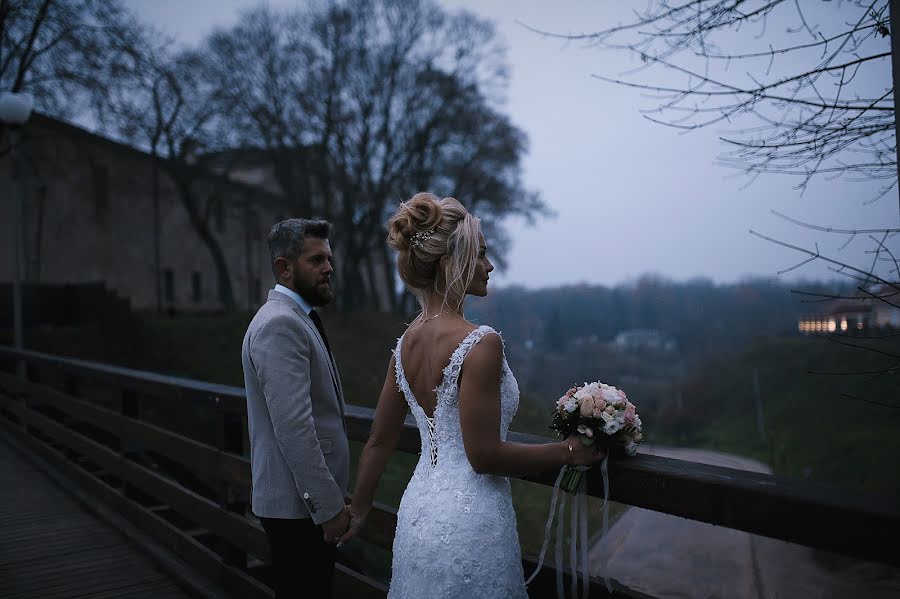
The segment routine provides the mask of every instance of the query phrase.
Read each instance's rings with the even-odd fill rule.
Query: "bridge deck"
[[[40,597],[45,599],[82,597],[101,598],[132,598],[152,596],[156,599],[179,599],[191,596],[166,574],[158,569],[153,560],[113,527],[88,511],[70,495],[37,469],[3,439],[0,443],[0,596],[8,599]]]

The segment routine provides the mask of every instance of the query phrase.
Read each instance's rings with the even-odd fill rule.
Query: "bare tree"
[[[385,244],[384,220],[397,202],[424,188],[457,195],[485,218],[485,228],[498,243],[503,239],[499,220],[513,213],[531,217],[545,210],[537,195],[524,191],[520,179],[520,159],[525,150],[525,136],[497,110],[505,84],[505,59],[492,26],[466,13],[449,15],[432,1],[328,1],[294,13],[277,13],[261,7],[245,14],[236,28],[213,35],[206,46],[215,59],[221,88],[230,90],[237,105],[235,130],[243,132],[239,144],[264,149],[293,210],[323,216],[337,222],[335,241],[343,261],[338,265],[346,308],[377,307],[379,296],[387,295],[388,307],[400,308],[391,256]],[[235,63],[247,67],[236,72]]]
[[[733,149],[721,157],[724,164],[742,169],[754,176],[764,173],[797,175],[803,188],[815,175],[881,181],[881,196],[897,185],[897,164],[894,96],[890,80],[891,48],[888,0],[851,0],[817,3],[781,0],[651,0],[643,11],[636,11],[631,21],[586,34],[561,36],[611,50],[624,51],[637,59],[635,68],[623,74],[597,74],[598,79],[647,91],[656,96],[658,105],[643,112],[649,120],[682,130],[741,123],[741,128],[721,136]]]
[[[63,117],[79,114],[89,103],[104,93],[111,81],[120,77],[122,61],[127,59],[126,52],[140,32],[139,24],[115,1],[91,0],[0,0],[0,91],[27,92],[33,95],[38,108],[50,114]]]
[[[215,203],[223,201],[222,186],[229,183],[229,168],[212,167],[211,162],[216,153],[230,146],[229,95],[214,83],[207,54],[192,50],[184,50],[173,54],[165,44],[157,44],[146,38],[132,49],[127,69],[129,75],[123,84],[109,89],[102,100],[102,124],[136,145],[150,148],[154,170],[158,168],[165,172],[174,183],[178,197],[186,211],[192,227],[206,247],[215,266],[220,300],[227,310],[236,307],[228,265],[220,243],[213,231],[213,218],[218,207]],[[154,176],[154,186],[159,184]]]
[[[870,356],[872,367],[862,370],[818,370],[810,373],[827,376],[849,376],[859,378],[861,386],[883,378],[900,393],[900,387],[895,376],[900,370],[900,320],[897,316],[900,312],[900,260],[887,242],[896,238],[900,230],[894,228],[860,229],[845,229],[816,225],[794,219],[774,211],[775,215],[785,219],[800,227],[845,238],[844,247],[859,236],[865,236],[871,243],[871,262],[857,266],[822,252],[817,245],[811,249],[777,239],[751,230],[751,234],[794,251],[803,256],[801,261],[779,272],[783,274],[813,262],[826,263],[831,271],[852,282],[852,293],[827,293],[805,290],[791,290],[796,294],[803,296],[806,302],[815,305],[828,305],[836,301],[855,306],[861,311],[877,313],[879,306],[888,308],[882,322],[856,323],[861,329],[845,328],[846,323],[827,334],[827,339],[834,343],[863,351]],[[843,393],[847,398],[860,400],[884,407],[900,409],[898,402]],[[894,312],[894,318],[889,317],[892,308]]]
[[[770,173],[797,176],[802,191],[815,176],[881,183],[875,201],[898,187],[897,130],[894,89],[890,77],[898,68],[891,23],[899,17],[888,12],[898,4],[887,0],[850,0],[815,3],[781,0],[650,0],[643,10],[635,11],[629,21],[577,36],[540,32],[615,52],[623,52],[634,59],[634,67],[620,74],[607,73],[595,75],[600,80],[645,91],[656,103],[642,112],[650,120],[685,132],[705,127],[734,128],[720,137],[731,149],[720,158],[723,164],[743,170],[752,177]],[[783,274],[813,262],[826,263],[833,272],[855,282],[852,294],[828,294],[799,290],[810,302],[849,301],[899,307],[900,288],[896,244],[900,228],[856,229],[814,225],[775,213],[800,227],[846,238],[841,248],[862,237],[871,241],[871,262],[859,265],[831,254],[752,231],[754,235],[798,252],[802,260],[778,273]],[[878,377],[895,374],[900,368],[900,354],[889,326],[887,334],[834,331],[830,339],[888,359],[883,366],[871,371],[842,374]]]

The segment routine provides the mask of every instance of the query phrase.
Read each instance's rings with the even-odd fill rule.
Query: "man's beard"
[[[310,285],[295,273],[293,281],[294,288],[298,294],[312,306],[324,306],[331,302],[334,297],[334,293],[331,289],[330,284],[326,287],[315,284]]]

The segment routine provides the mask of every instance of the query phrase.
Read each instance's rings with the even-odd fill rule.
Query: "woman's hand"
[[[568,458],[566,464],[576,466],[588,466],[605,458],[607,454],[606,449],[599,448],[596,443],[591,445],[585,445],[581,440],[581,435],[577,434],[572,434],[561,442],[566,450]]]
[[[337,546],[339,547],[344,543],[350,540],[358,534],[364,524],[366,517],[372,506],[370,505],[366,507],[351,504],[347,509],[350,516],[350,520],[348,528],[344,534],[338,539]]]

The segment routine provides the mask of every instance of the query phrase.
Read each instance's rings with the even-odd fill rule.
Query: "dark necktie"
[[[324,328],[322,321],[319,315],[315,309],[313,309],[309,312],[309,316],[313,322],[323,341],[330,355],[331,354],[331,350]]]

